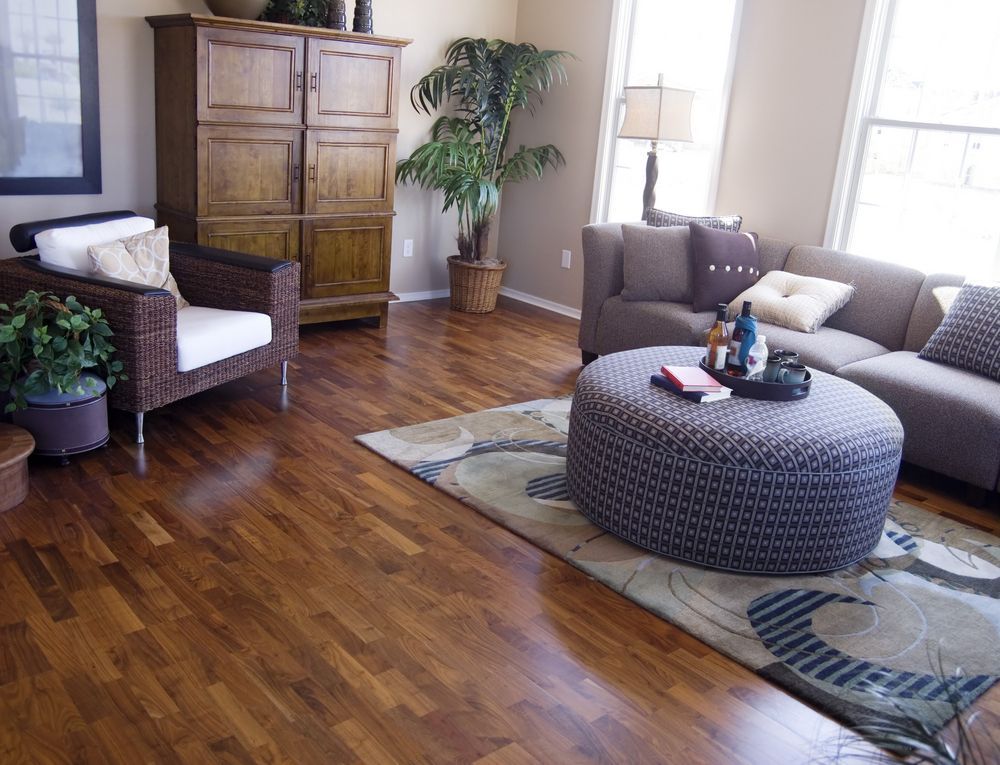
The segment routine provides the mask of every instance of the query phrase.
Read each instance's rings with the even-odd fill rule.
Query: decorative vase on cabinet
[[[389,301],[397,299],[389,290],[400,57],[409,40],[326,29],[182,14],[147,18],[155,34],[157,177],[157,212],[160,225],[168,225],[173,239],[302,262],[303,276],[300,321],[306,323],[375,316],[384,327]]]

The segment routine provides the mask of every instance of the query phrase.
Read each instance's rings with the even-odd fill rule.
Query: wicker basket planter
[[[450,309],[474,313],[487,313],[494,311],[503,273],[507,266],[506,262],[490,264],[462,261],[458,256],[449,256],[448,260],[450,291]]]

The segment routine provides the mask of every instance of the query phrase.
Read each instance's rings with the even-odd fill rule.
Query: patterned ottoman
[[[768,402],[736,397],[708,404],[695,404],[649,384],[649,378],[663,363],[696,365],[703,352],[692,347],[658,347],[613,354],[591,363],[578,377],[570,416],[567,473],[570,494],[582,512],[596,524],[637,545],[682,560],[733,571],[790,574],[820,572],[846,566],[866,556],[878,543],[901,458],[903,429],[889,406],[850,382],[816,371],[808,398],[790,402]]]

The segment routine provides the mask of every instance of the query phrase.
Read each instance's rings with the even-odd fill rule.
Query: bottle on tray
[[[751,301],[744,301],[740,315],[736,318],[730,340],[725,368],[726,373],[735,377],[742,377],[746,375],[747,370],[745,361],[756,338],[756,318],[750,314],[752,305]]]
[[[763,374],[766,367],[769,353],[767,348],[765,335],[757,335],[755,341],[750,349],[746,359],[747,375],[747,380],[763,382]]]
[[[725,368],[730,337],[726,321],[727,312],[728,308],[726,304],[720,303],[717,308],[717,313],[715,322],[709,330],[706,337],[706,366],[722,372]]]

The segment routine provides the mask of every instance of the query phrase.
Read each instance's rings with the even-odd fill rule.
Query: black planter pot
[[[104,445],[109,439],[107,399],[105,382],[86,372],[81,378],[83,394],[49,392],[38,395],[25,395],[28,405],[26,409],[15,411],[12,416],[13,422],[31,433],[36,443],[35,454],[60,457],[65,460],[68,456],[88,451]]]

